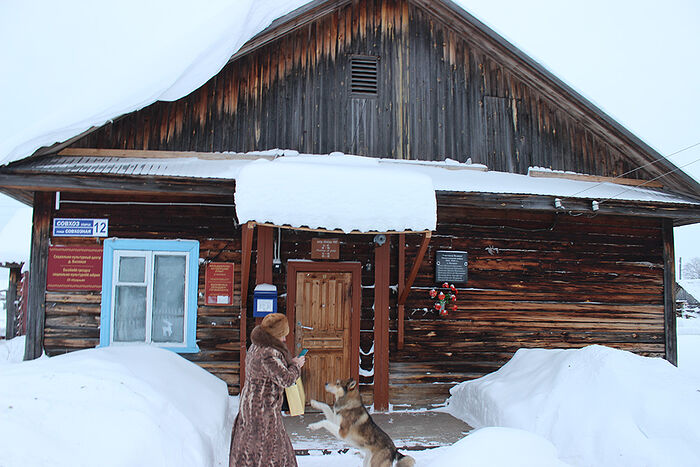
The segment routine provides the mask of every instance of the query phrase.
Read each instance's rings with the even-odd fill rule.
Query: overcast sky
[[[468,11],[547,68],[663,155],[668,155],[700,142],[700,2],[696,0],[588,0],[584,2],[557,0],[500,1],[495,0],[456,0]],[[677,258],[700,257],[700,225],[675,229]],[[700,145],[669,158],[680,167],[700,181],[700,161]],[[4,227],[21,205],[0,194],[0,228]],[[7,284],[7,271],[0,267],[0,289]]]

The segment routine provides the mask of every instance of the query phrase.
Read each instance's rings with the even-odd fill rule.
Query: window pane
[[[156,255],[154,259],[153,313],[152,320],[152,334],[151,338],[153,342],[165,342],[180,343],[184,342],[184,327],[186,258],[180,255]]]
[[[114,332],[113,339],[116,342],[145,342],[146,314],[146,287],[138,286],[117,286],[115,296]]]
[[[118,281],[121,282],[144,283],[145,279],[145,257],[133,257],[121,256],[119,259],[119,266]]]

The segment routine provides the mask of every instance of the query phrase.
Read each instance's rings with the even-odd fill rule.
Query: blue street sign
[[[53,221],[53,236],[66,237],[108,237],[108,219],[86,219],[64,218],[55,218]]]

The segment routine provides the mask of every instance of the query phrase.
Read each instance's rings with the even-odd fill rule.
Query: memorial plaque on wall
[[[233,305],[234,282],[234,263],[211,262],[206,265],[205,278],[205,304],[211,306],[229,306]]]
[[[467,283],[467,275],[468,263],[467,252],[459,251],[437,251],[435,264],[436,270],[436,282],[463,283]]]
[[[311,248],[311,259],[328,259],[335,260],[339,259],[339,239],[335,239],[313,238]]]
[[[102,269],[103,249],[99,247],[80,247],[50,246],[47,263],[47,278],[46,289],[50,291],[93,290],[102,290]]]

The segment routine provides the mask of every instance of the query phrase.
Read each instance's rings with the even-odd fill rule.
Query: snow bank
[[[6,364],[22,362],[24,357],[25,345],[25,336],[21,336],[8,340],[0,340],[0,366]]]
[[[700,379],[700,312],[688,311],[684,311],[683,316],[676,319],[677,327],[678,363],[679,369]]]
[[[578,466],[683,466],[700,465],[700,425],[696,422],[700,416],[700,381],[681,371],[662,359],[642,357],[625,351],[595,345],[573,350],[520,349],[507,364],[497,371],[479,379],[462,383],[452,388],[447,410],[475,427],[498,426],[522,429],[546,438],[557,447],[560,459]]]
[[[236,211],[239,222],[255,221],[297,227],[322,228],[331,230],[339,229],[345,232],[356,230],[363,232],[376,231],[435,230],[437,214],[435,193],[430,177],[412,171],[382,167],[377,159],[332,153],[326,156],[304,155],[278,158],[273,161],[258,160],[245,166],[236,180]]]
[[[441,454],[430,462],[430,467],[467,467],[471,466],[508,467],[559,467],[568,465],[558,459],[556,449],[549,441],[532,433],[517,429],[492,427],[476,430],[450,447],[443,448]]]
[[[700,310],[687,309],[682,312],[682,316],[676,319],[677,327],[677,336],[686,335],[695,335],[700,336]]]
[[[555,447],[548,441],[534,434],[511,428],[500,428],[492,427],[476,430],[453,445],[421,451],[401,451],[415,459],[417,466],[438,467],[562,467],[569,465],[557,459]],[[362,453],[352,448],[347,453],[326,455],[297,456],[298,467],[323,467],[331,465],[335,467],[356,467],[361,464]]]
[[[29,155],[37,148],[68,139],[94,126],[99,126],[116,117],[146,106],[158,100],[175,100],[192,92],[217,73],[243,44],[278,18],[303,5],[309,0],[210,0],[205,6],[185,0],[123,0],[119,2],[97,2],[90,0],[37,1],[5,0],[0,3],[0,44],[0,61],[3,65],[0,84],[0,163],[7,163]]]
[[[0,465],[5,467],[66,466],[205,466],[228,465],[231,420],[228,409],[228,391],[224,382],[173,352],[148,346],[120,346],[85,350],[64,355],[0,367],[0,420],[0,439],[4,443],[0,453]]]

